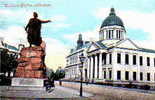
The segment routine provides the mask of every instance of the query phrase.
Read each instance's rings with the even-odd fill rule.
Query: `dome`
[[[123,21],[117,16],[116,16],[114,8],[111,8],[111,11],[109,15],[103,22],[101,26],[101,29],[103,27],[116,25],[124,27]]]

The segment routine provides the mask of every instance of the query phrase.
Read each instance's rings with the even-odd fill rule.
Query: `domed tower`
[[[100,29],[99,34],[99,40],[120,40],[125,39],[125,35],[126,33],[124,25],[122,20],[117,16],[116,15],[114,7],[113,9],[112,7],[109,15],[103,22]]]
[[[82,47],[83,45],[82,34],[79,34],[79,36],[77,42],[77,49],[83,48]]]

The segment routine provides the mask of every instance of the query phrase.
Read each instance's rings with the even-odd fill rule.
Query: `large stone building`
[[[155,81],[155,50],[152,50],[140,47],[135,43],[131,40],[126,37],[126,32],[125,27],[122,20],[116,15],[114,8],[111,8],[110,14],[109,15],[103,22],[100,29],[99,34],[99,41],[88,41],[84,42],[81,35],[79,35],[79,38],[77,42],[77,46],[76,48],[71,50],[70,54],[66,57],[67,63],[65,70],[66,72],[66,79],[72,79],[74,80],[79,79],[80,75],[79,67],[80,63],[79,56],[83,53],[86,58],[84,62],[83,73],[83,77],[85,80],[94,81],[100,81],[104,82],[108,81],[119,82],[132,82],[130,81],[137,83],[154,83]]]

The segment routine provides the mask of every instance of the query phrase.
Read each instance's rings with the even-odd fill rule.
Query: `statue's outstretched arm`
[[[41,23],[47,23],[52,21],[50,20],[41,20],[40,19]]]

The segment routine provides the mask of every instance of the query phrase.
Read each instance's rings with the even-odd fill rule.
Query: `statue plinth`
[[[20,53],[20,58],[18,60],[19,63],[17,68],[16,71],[15,76],[21,78],[44,78],[45,76],[45,69],[46,67],[44,63],[45,52],[41,46],[34,46],[36,47],[31,47],[23,48]]]

